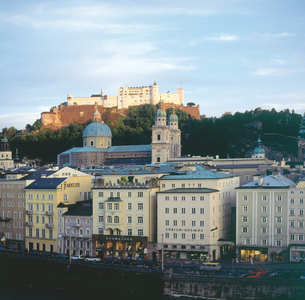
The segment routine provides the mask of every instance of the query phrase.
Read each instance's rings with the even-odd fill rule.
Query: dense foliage
[[[279,160],[284,157],[293,159],[297,158],[297,138],[300,127],[302,116],[288,110],[277,112],[274,108],[270,111],[259,108],[243,113],[237,112],[233,115],[229,111],[219,118],[202,116],[200,121],[188,117],[186,111],[176,110],[179,120],[179,127],[182,132],[182,155],[188,155],[213,156],[218,155],[223,158],[228,156],[233,157],[250,157],[255,147],[258,136],[260,136],[268,158]],[[37,127],[42,123],[37,119],[32,126],[28,124],[26,134],[19,134],[14,127],[8,129],[7,134],[14,154],[17,147],[20,158],[26,157],[30,159],[40,159],[41,164],[56,162],[56,155],[73,147],[82,147],[82,133],[87,124],[73,124],[59,130],[44,130],[37,131]],[[111,128],[113,136],[113,145],[135,145],[151,143],[151,129],[155,122],[154,118],[156,107],[152,105],[144,105],[136,107],[131,107],[125,112],[125,116],[111,114],[109,110],[105,110],[102,117],[106,124]],[[167,115],[171,114],[171,109],[167,109]]]

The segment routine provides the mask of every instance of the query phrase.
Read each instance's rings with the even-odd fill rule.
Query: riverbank
[[[105,299],[118,299],[122,297],[130,299],[163,299],[163,283],[162,278],[153,275],[123,270],[117,270],[100,267],[91,267],[80,265],[72,265],[69,269],[67,264],[58,263],[38,260],[31,260],[15,257],[0,257],[0,287],[3,292],[3,295],[8,294],[24,295],[24,299],[32,299],[25,296],[32,296],[36,299],[45,299],[49,300],[58,299],[71,299],[75,300],[92,298]],[[11,297],[7,299],[16,299]]]

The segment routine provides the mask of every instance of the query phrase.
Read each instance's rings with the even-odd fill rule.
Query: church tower
[[[160,163],[168,161],[169,157],[170,149],[170,128],[166,124],[166,113],[163,107],[163,103],[161,99],[158,105],[158,108],[155,114],[155,124],[152,128],[152,141],[151,145],[152,151],[152,159],[151,163]]]
[[[170,129],[170,147],[169,158],[174,158],[181,157],[181,132],[178,127],[178,118],[175,112],[175,109],[173,105],[172,110],[172,112],[168,119],[168,125]]]
[[[305,161],[305,112],[302,119],[301,127],[299,131],[298,148],[298,161]]]

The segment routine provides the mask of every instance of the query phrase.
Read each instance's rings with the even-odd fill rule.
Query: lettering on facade
[[[63,183],[62,185],[61,183],[61,188],[64,190],[68,188],[78,188],[80,187],[80,183]]]
[[[132,238],[120,237],[122,238],[118,237],[106,237],[106,240],[111,240],[126,241],[132,241]]]
[[[166,231],[178,231],[193,232],[203,232],[203,229],[188,229],[172,228],[166,228]]]

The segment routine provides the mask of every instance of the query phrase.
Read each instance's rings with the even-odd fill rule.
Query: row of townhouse
[[[205,170],[201,165],[194,166],[178,167],[172,164],[163,164],[144,168],[135,168],[131,171],[120,167],[117,171],[100,170],[92,187],[92,176],[69,168],[54,170],[41,170],[10,182],[7,178],[1,182],[2,199],[1,204],[2,223],[1,232],[7,247],[72,254],[106,257],[160,260],[162,251],[166,260],[198,260],[207,261],[219,259],[229,251],[234,249],[235,225],[235,188],[239,186],[239,176]],[[8,193],[6,189],[20,187],[20,193]],[[18,237],[15,226],[16,221],[20,231]],[[128,177],[127,183],[124,177]]]
[[[257,261],[294,261],[305,260],[305,232],[304,228],[305,222],[305,205],[304,201],[305,197],[305,178],[301,177],[297,183],[285,177],[279,173],[259,178],[252,182],[244,185],[237,189],[236,224],[236,244],[240,260],[249,260],[251,258]]]

